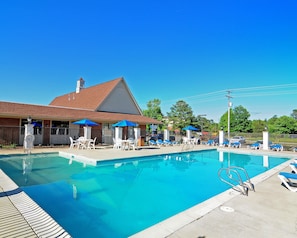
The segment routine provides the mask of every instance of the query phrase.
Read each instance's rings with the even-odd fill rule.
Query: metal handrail
[[[254,185],[252,184],[248,175],[245,169],[240,167],[235,166],[231,166],[226,168],[221,168],[218,172],[219,179],[223,182],[231,186],[232,189],[241,193],[242,194],[247,196],[249,190],[255,191]],[[238,171],[238,170],[243,171],[245,175],[246,179],[247,180],[243,180],[242,177]],[[222,175],[223,172],[225,172],[227,176],[228,180],[224,179]],[[235,178],[234,176],[235,174]]]

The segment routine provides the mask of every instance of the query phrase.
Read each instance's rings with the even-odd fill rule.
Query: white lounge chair
[[[252,149],[258,150],[263,148],[261,147],[263,147],[261,143],[257,141],[258,142],[253,143],[250,147]]]
[[[215,146],[215,141],[211,139],[210,138],[207,142],[207,145],[211,146]]]
[[[149,145],[157,146],[157,144],[155,140],[149,140]]]
[[[241,147],[241,143],[239,142],[232,142],[234,143],[230,143],[230,146],[234,148],[240,148]]]
[[[280,144],[272,144],[271,146],[270,144],[270,149],[274,151],[283,151],[283,146]]]
[[[169,140],[164,140],[163,143],[164,141],[164,145],[169,146],[173,146],[173,143]]]
[[[297,162],[293,163],[292,162],[289,166],[291,167],[292,171],[296,172],[294,173],[297,174]]]
[[[293,192],[297,192],[297,178],[297,174],[285,172],[280,172],[278,176],[282,182],[284,186],[288,189]],[[296,180],[295,182],[292,182],[292,180]]]
[[[164,146],[165,146],[165,145],[163,141],[164,140],[158,139],[156,142],[159,147]]]

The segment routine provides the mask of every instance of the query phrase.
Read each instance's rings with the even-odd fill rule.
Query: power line
[[[233,97],[236,98],[251,97],[255,97],[259,96],[260,97],[264,96],[283,95],[297,94],[297,89],[297,84],[284,84],[282,85],[258,86],[258,87],[236,88],[230,89],[234,95]],[[207,102],[221,100],[224,95],[226,91],[227,90],[222,90],[218,91],[213,92],[196,95],[181,98],[178,100],[185,100],[189,101],[195,100],[196,103],[201,102]],[[178,99],[174,98],[176,99],[173,99],[162,101],[166,104],[170,102],[174,102]],[[237,92],[247,91],[249,90],[250,92],[243,93],[239,93]],[[283,89],[289,89],[280,91],[281,87]],[[292,90],[295,86],[296,88],[296,89]],[[279,91],[273,91],[273,89],[277,90]],[[266,90],[271,90],[269,91]]]
[[[297,90],[293,91],[286,91],[270,92],[264,92],[254,93],[256,92],[242,94],[238,94],[237,93],[236,98],[251,97],[260,96],[258,97],[265,96],[282,95],[284,95],[297,94]]]
[[[287,84],[275,85],[263,86],[253,87],[241,88],[237,88],[231,90],[233,91],[238,91],[253,90],[257,90],[270,89],[277,88],[275,89],[290,87],[297,87],[297,83],[293,84]]]

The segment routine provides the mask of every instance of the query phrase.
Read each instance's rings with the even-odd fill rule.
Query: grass
[[[15,149],[16,148],[16,144],[4,145],[0,144],[0,149]]]

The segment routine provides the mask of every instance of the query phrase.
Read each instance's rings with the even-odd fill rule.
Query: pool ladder
[[[232,166],[225,168],[221,168],[218,172],[219,179],[232,187],[234,190],[239,192],[244,195],[248,196],[248,191],[251,190],[255,192],[255,189],[254,184],[252,184],[248,175],[245,169],[241,167],[233,166]],[[245,181],[242,177],[243,174],[245,178]]]

